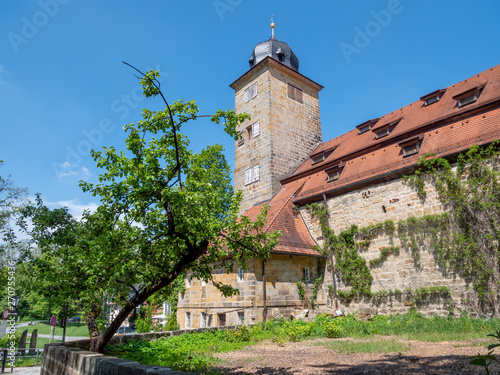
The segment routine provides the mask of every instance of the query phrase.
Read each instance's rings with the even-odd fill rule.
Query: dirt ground
[[[458,342],[459,341],[430,343],[395,339],[403,344],[410,345],[410,349],[401,353],[360,353],[348,354],[340,353],[335,350],[316,345],[320,341],[327,341],[328,339],[317,340],[294,343],[287,343],[283,346],[268,342],[245,348],[241,351],[219,354],[222,363],[218,366],[217,371],[221,374],[233,375],[254,374],[286,375],[333,374],[457,374],[485,374],[485,368],[469,365],[469,356],[475,355],[479,353],[486,354],[487,350],[484,346],[478,346],[479,340]],[[496,374],[500,369],[498,365],[490,368],[496,369],[492,373]],[[384,338],[390,340],[395,338]]]

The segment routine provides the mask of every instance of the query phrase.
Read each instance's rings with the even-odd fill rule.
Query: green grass
[[[324,346],[330,349],[338,351],[340,353],[388,353],[395,352],[400,353],[410,350],[410,344],[398,342],[394,339],[385,339],[381,340],[371,339],[363,339],[359,340],[333,340],[318,342],[314,345]]]
[[[66,336],[80,336],[85,337],[89,336],[88,329],[85,323],[68,323],[66,331]],[[17,329],[21,332],[28,328],[28,333],[31,333],[34,329],[38,329],[38,334],[50,334],[51,330],[50,324],[46,323],[36,323],[35,325],[31,325],[26,327],[21,327]],[[63,336],[63,329],[59,326],[55,326],[55,335]]]
[[[146,364],[171,367],[177,370],[188,371],[206,372],[217,363],[216,353],[238,350],[264,340],[268,340],[284,346],[287,341],[298,341],[326,337],[330,338],[349,337],[355,340],[324,340],[322,344],[345,353],[364,352],[401,352],[409,350],[410,345],[396,340],[378,337],[379,335],[396,337],[405,339],[431,342],[456,340],[460,341],[486,338],[488,334],[500,329],[500,319],[483,320],[471,318],[465,315],[458,318],[438,317],[427,318],[414,311],[403,315],[377,316],[370,321],[358,321],[352,316],[333,319],[323,315],[316,318],[313,322],[273,320],[248,327],[243,327],[236,331],[219,331],[191,333],[173,337],[165,337],[155,341],[131,341],[124,344],[109,347],[108,354]]]

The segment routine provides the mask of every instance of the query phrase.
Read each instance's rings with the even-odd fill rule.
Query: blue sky
[[[18,186],[28,188],[30,196],[40,192],[44,200],[54,206],[67,205],[76,216],[86,207],[94,208],[98,200],[81,192],[77,182],[83,178],[94,182],[99,172],[89,154],[89,147],[113,146],[123,148],[123,125],[138,120],[142,108],[159,109],[161,103],[142,99],[132,70],[120,62],[124,60],[143,70],[154,68],[163,71],[162,87],[170,101],[181,98],[197,101],[201,113],[210,114],[218,108],[234,108],[234,92],[228,85],[248,70],[248,59],[255,45],[270,37],[270,17],[274,15],[277,39],[287,42],[300,60],[300,72],[325,87],[320,94],[320,101],[324,141],[350,130],[366,120],[378,117],[419,99],[423,95],[465,79],[500,63],[500,2],[493,0],[476,2],[456,0],[324,1],[233,0],[135,1],[109,2],[90,0],[49,0],[33,1],[3,0],[0,4],[0,158],[6,162],[0,170],[2,176],[10,174]],[[226,148],[228,160],[234,165],[234,142],[209,120],[190,123],[187,133],[197,151],[211,143],[222,143]]]

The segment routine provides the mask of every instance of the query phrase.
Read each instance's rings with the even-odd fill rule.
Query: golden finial
[[[272,31],[272,38],[274,38],[274,34],[275,22],[274,24],[273,19],[274,15],[272,15],[271,20],[271,26],[270,24]]]

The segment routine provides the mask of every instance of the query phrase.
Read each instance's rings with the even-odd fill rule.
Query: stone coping
[[[108,356],[98,353],[87,351],[91,341],[88,339],[64,343],[44,344],[44,352],[40,375],[143,375],[147,374],[168,375],[188,374],[197,375],[193,373],[187,373],[173,370],[167,367],[147,365],[143,365],[137,362]],[[232,326],[177,330],[175,331],[155,332],[138,334],[120,335],[115,335],[109,344],[113,345],[120,344],[132,340],[155,340],[162,337],[177,336],[186,333],[231,329],[236,329],[240,326]]]

